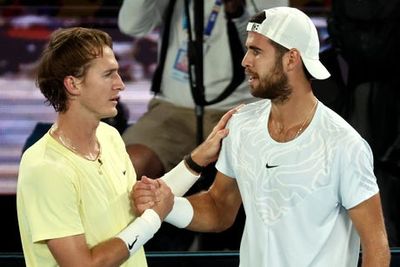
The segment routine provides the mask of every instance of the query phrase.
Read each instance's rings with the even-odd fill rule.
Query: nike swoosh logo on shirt
[[[266,165],[267,170],[268,169],[277,167],[280,165],[269,165],[267,162]]]

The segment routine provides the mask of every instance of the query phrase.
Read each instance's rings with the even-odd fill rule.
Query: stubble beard
[[[259,98],[265,99],[269,99],[275,103],[283,103],[287,101],[292,92],[292,90],[288,83],[288,79],[287,75],[283,72],[283,68],[281,64],[277,63],[271,73],[263,76],[259,76],[259,85],[252,88],[252,95]]]

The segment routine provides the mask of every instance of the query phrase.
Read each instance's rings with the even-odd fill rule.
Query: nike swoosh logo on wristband
[[[139,235],[136,235],[135,240],[131,243],[133,244],[129,244],[128,242],[128,249],[131,250],[132,250],[133,246],[134,246],[138,239]]]

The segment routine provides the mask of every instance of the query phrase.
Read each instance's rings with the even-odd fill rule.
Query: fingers
[[[155,203],[151,202],[149,202],[145,204],[133,205],[132,208],[133,212],[136,216],[140,216],[144,211],[148,209],[152,209],[154,207]]]
[[[214,137],[219,131],[225,128],[228,122],[234,113],[236,113],[240,108],[244,106],[244,104],[241,104],[231,109],[224,114],[214,128],[210,134],[207,139]]]
[[[135,184],[132,191],[136,196],[152,196],[156,194],[157,194],[157,190],[159,186],[158,182],[156,180],[148,178],[149,177],[143,176],[142,175],[142,179]]]
[[[234,113],[235,113],[246,104],[241,104],[227,111],[222,117],[220,121],[220,122],[222,121],[226,126],[226,124]]]
[[[226,125],[234,113],[236,113],[240,108],[244,106],[244,103],[231,109],[224,114],[208,136],[204,142],[194,149],[191,153],[192,158],[198,165],[202,166],[206,166],[212,162],[217,160],[221,146],[221,140],[228,135],[229,131],[226,127]]]
[[[141,180],[136,182],[132,189],[130,193],[130,198],[132,211],[137,215],[141,215],[145,210],[153,207],[156,202],[160,201],[159,192],[159,186],[157,181],[149,178],[144,175]]]
[[[137,199],[145,197],[150,198],[154,197],[156,194],[158,186],[159,185],[155,186],[152,184],[148,184],[138,181],[134,186],[131,192],[131,198],[133,199]]]
[[[227,136],[229,131],[227,130],[229,129],[225,128],[228,122],[234,113],[235,113],[245,104],[242,104],[238,106],[229,110],[229,111],[224,114],[220,120],[213,129],[213,130],[207,138],[206,140],[208,141],[212,139],[216,136],[217,136],[217,140],[214,141],[218,142],[223,138]]]
[[[166,182],[161,179],[156,180],[160,183],[159,184],[160,188],[163,188],[165,190],[170,191],[172,192],[170,188],[167,184]]]
[[[167,186],[165,182],[160,179],[157,179],[158,184],[159,182],[159,187],[157,191],[159,192],[159,197],[160,201],[155,203],[154,207],[153,208],[159,215],[162,220],[163,220],[168,213],[169,213],[172,208],[174,201],[174,196],[172,193],[171,189]]]
[[[174,200],[174,196],[171,190],[168,186],[163,180],[159,179],[151,179],[145,176],[142,176],[142,179],[135,184],[130,194],[131,206],[132,212],[137,215],[141,215],[146,209],[152,209],[156,211],[159,215],[162,220],[168,214],[172,208]]]
[[[159,191],[158,189],[154,190],[140,189],[134,188],[136,189],[131,192],[131,200],[136,204],[134,205],[145,204],[149,202],[154,203],[158,201],[159,201]]]
[[[220,141],[224,138],[229,134],[229,129],[221,129],[223,130],[219,130],[216,135],[218,137],[218,141]]]
[[[153,185],[155,188],[159,186],[158,185],[157,179],[153,179],[149,178],[146,176],[142,176],[140,181],[144,183],[149,185]]]
[[[158,193],[159,191],[159,196],[163,195],[163,197],[168,196],[172,194],[172,192],[168,185],[162,180],[161,179],[157,179],[158,185],[159,183],[159,188]]]

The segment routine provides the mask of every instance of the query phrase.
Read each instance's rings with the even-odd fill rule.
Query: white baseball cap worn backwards
[[[304,13],[296,8],[288,7],[278,7],[264,10],[266,18],[261,24],[252,22],[248,23],[247,27],[247,31],[256,32],[263,35],[277,43],[289,49],[295,48],[300,51],[301,58],[306,68],[313,77],[321,80],[330,77],[330,73],[328,71],[319,60],[319,39],[316,27],[310,18]]]

